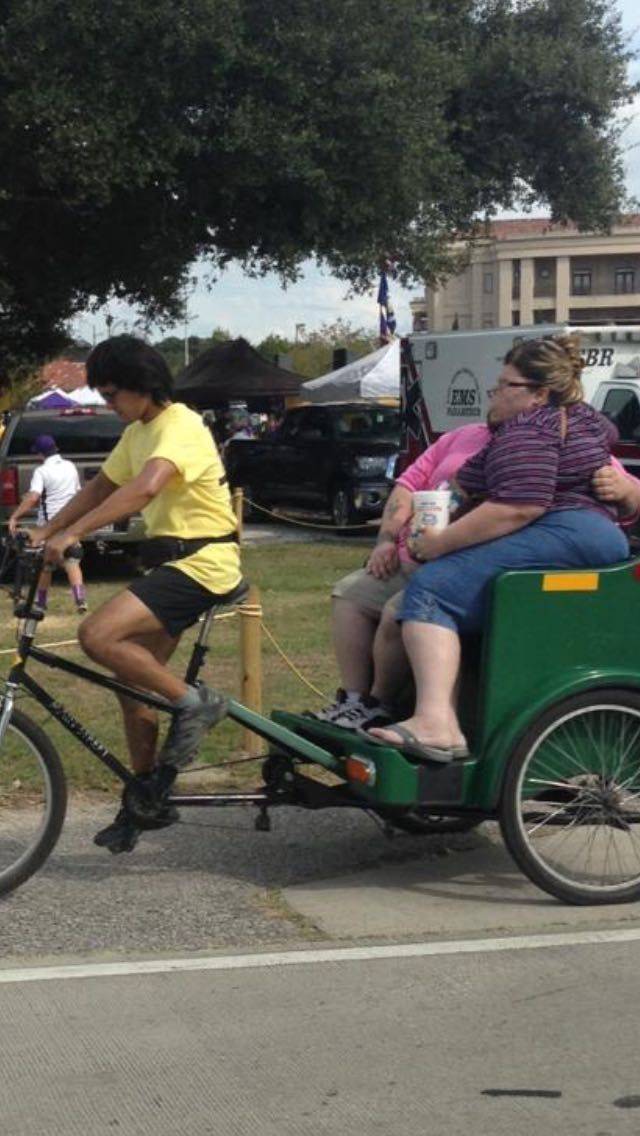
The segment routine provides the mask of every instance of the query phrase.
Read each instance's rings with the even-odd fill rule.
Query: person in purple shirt
[[[372,728],[369,735],[416,756],[446,763],[469,752],[457,718],[455,696],[460,660],[460,634],[481,631],[491,582],[502,571],[519,568],[536,569],[604,566],[628,557],[628,542],[615,521],[614,507],[596,498],[591,482],[598,470],[610,463],[611,425],[583,400],[580,376],[582,365],[576,336],[523,341],[510,349],[491,397],[490,413],[494,428],[488,443],[459,469],[457,484],[473,506],[442,531],[424,530],[408,543],[415,558],[426,563],[408,579],[398,619],[416,683],[416,709],[408,720],[382,728]]]

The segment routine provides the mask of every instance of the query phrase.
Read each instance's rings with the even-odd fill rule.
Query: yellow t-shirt
[[[134,422],[127,427],[102,468],[106,477],[120,487],[138,475],[149,460],[159,458],[170,461],[176,468],[176,473],[167,484],[142,511],[148,536],[168,536],[192,539],[207,536],[217,536],[233,532],[237,528],[223,466],[211,435],[198,414],[179,403],[172,403],[148,423]],[[209,545],[172,565],[214,593],[224,594],[236,586],[241,579],[239,549],[236,542]]]

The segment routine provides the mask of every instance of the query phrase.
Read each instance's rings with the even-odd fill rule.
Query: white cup
[[[429,529],[433,531],[440,531],[448,525],[451,496],[451,490],[438,489],[413,492],[413,514],[411,526],[412,530]]]

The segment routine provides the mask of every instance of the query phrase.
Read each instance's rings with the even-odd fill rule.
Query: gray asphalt
[[[115,1131],[130,1136],[244,1136],[258,1132],[262,1136],[398,1136],[474,1134],[478,1136],[536,1136],[549,1130],[567,1136],[610,1136],[640,1131],[640,1076],[637,1057],[637,1008],[640,986],[637,943],[414,959],[300,965],[272,969],[87,979],[0,986],[3,1039],[0,1055],[3,1133],[7,1136],[111,1136]]]
[[[113,817],[114,803],[100,806],[76,800],[72,802],[60,842],[42,870],[18,890],[0,901],[0,955],[10,957],[73,955],[87,953],[181,951],[287,943],[326,937],[282,904],[278,890],[289,885],[342,875],[355,869],[400,864],[423,857],[437,861],[450,848],[472,848],[479,837],[417,838],[400,835],[390,843],[369,817],[350,810],[316,813],[292,809],[272,810],[272,833],[254,831],[254,809],[235,807],[222,810],[190,810],[185,823],[144,836],[133,853],[115,857],[91,844],[93,834]]]

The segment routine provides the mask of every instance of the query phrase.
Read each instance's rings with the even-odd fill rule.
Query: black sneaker
[[[121,808],[112,822],[96,834],[93,839],[95,845],[106,848],[113,854],[118,854],[124,852],[131,852],[137,844],[141,831],[132,821],[127,811]]]

